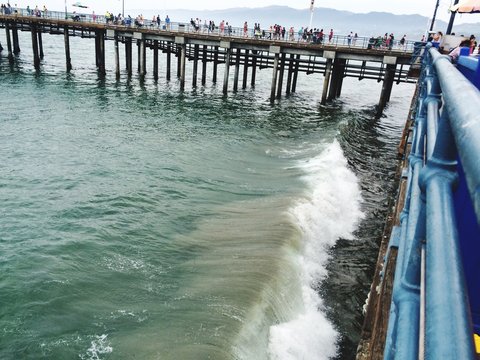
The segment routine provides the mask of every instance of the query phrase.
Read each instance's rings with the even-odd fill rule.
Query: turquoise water
[[[143,80],[123,74],[120,81],[114,81],[112,44],[108,44],[107,79],[99,80],[94,69],[93,40],[72,39],[72,74],[64,74],[62,37],[44,35],[45,57],[41,72],[33,71],[28,34],[21,34],[22,53],[13,67],[7,63],[5,51],[0,56],[1,109],[0,134],[0,359],[323,359],[353,356],[342,348],[342,339],[352,335],[341,333],[346,320],[328,312],[342,297],[319,291],[319,284],[340,274],[328,270],[336,251],[331,250],[340,238],[370,249],[363,260],[350,259],[362,269],[352,276],[359,299],[364,300],[369,284],[355,279],[371,269],[376,244],[357,230],[372,224],[371,214],[385,209],[397,141],[404,122],[413,88],[402,85],[394,89],[392,102],[384,118],[374,121],[373,105],[377,102],[380,84],[347,79],[341,101],[329,107],[319,107],[322,77],[299,77],[298,93],[271,106],[268,99],[271,70],[259,71],[257,87],[223,97],[220,83],[180,93],[177,80],[153,82],[151,73]],[[369,179],[371,191],[364,187],[365,176],[381,165],[385,170],[379,178]],[[353,304],[348,312],[354,317],[361,313],[361,304]],[[354,151],[361,142],[369,143],[365,150]]]

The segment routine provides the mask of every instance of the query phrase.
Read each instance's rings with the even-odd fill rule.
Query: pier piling
[[[202,74],[201,83],[203,87],[206,83],[206,79],[207,63],[207,46],[205,45],[203,45],[202,60]]]
[[[277,79],[278,73],[279,54],[277,51],[274,56],[273,73],[272,77],[271,90],[270,101],[273,102],[275,98],[276,92]]]
[[[279,72],[278,84],[277,89],[277,94],[276,96],[279,100],[281,97],[282,90],[283,84],[283,79],[284,75],[285,63],[286,54],[284,53],[282,53],[281,58],[281,62]]]
[[[328,91],[330,84],[330,80],[333,61],[335,57],[335,52],[328,51],[324,51],[324,56],[327,60],[326,61],[326,66],[325,71],[323,88],[321,102],[322,105],[326,104],[327,100]]]
[[[223,93],[225,96],[228,92],[229,71],[230,69],[230,60],[231,54],[230,43],[224,45],[225,49],[226,47],[225,64],[224,78],[223,85]]]
[[[166,44],[166,80],[169,81],[170,81],[171,77],[171,44],[172,43],[168,42]]]
[[[297,54],[296,57],[294,69],[293,74],[292,85],[291,92],[294,93],[296,92],[296,88],[298,76],[299,67],[300,55]]]
[[[39,53],[40,60],[43,60],[44,57],[43,44],[42,32],[37,30],[38,45]]]
[[[64,29],[64,41],[65,49],[66,67],[66,71],[69,72],[71,71],[72,67],[71,63],[70,48],[69,35],[69,31],[68,26],[65,26]]]
[[[219,48],[220,47],[216,46],[214,51],[213,60],[213,73],[212,82],[215,83],[217,82],[217,76],[218,58],[218,54]]]
[[[294,60],[294,54],[290,54],[290,56],[287,74],[287,75],[286,94],[289,95],[291,91],[292,81],[293,70]]]
[[[6,22],[5,28],[7,44],[8,57],[10,64],[13,64],[14,60],[14,58],[12,48],[12,41],[10,35],[10,23]],[[32,33],[32,38],[33,36],[33,31]]]
[[[251,82],[251,86],[252,88],[255,87],[256,78],[256,74],[257,56],[258,52],[257,50],[253,50],[252,53],[252,67]]]
[[[20,53],[20,49],[18,35],[18,31],[16,23],[13,23],[12,30],[13,48],[13,53],[16,55]]]
[[[181,43],[180,58],[180,89],[183,91],[185,88],[186,65],[186,45],[184,42],[182,45]]]
[[[241,52],[240,48],[237,48],[236,51],[235,61],[234,78],[234,83],[233,88],[234,92],[237,92],[238,90],[239,70],[240,68],[240,57]]]
[[[199,57],[199,45],[197,44],[194,45],[193,64],[192,84],[193,89],[197,87],[198,63]]]
[[[128,38],[125,38],[125,49],[126,65],[127,73],[129,77],[132,75],[132,40],[130,37],[126,37]]]
[[[119,46],[119,41],[117,33],[115,32],[114,38],[115,56],[115,69],[116,79],[118,80],[120,77],[120,65]]]
[[[392,64],[387,64],[381,92],[379,104],[377,110],[377,116],[381,116],[386,105],[390,98],[393,85],[394,81],[396,65]]]
[[[153,72],[154,80],[157,81],[158,79],[158,65],[159,57],[158,50],[158,40],[154,40],[153,43]]]
[[[32,42],[32,46],[34,62],[34,67],[37,71],[40,67],[40,61],[38,45],[37,32],[37,31],[35,26],[32,26],[31,30]]]
[[[245,51],[244,59],[243,78],[242,85],[242,89],[246,89],[247,85],[248,78],[249,56],[249,51],[247,48]]]

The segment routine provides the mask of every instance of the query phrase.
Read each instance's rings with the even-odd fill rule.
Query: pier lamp
[[[65,0],[64,5],[65,3],[65,19],[67,19],[68,18],[67,13],[67,1]]]
[[[126,17],[124,15],[124,0],[122,0],[122,18]]]

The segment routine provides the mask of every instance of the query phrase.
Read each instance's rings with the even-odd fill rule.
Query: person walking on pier
[[[248,37],[248,25],[246,20],[244,23],[243,29],[243,33],[244,37]]]
[[[225,22],[226,21],[222,20],[219,26],[221,36],[222,35],[224,35],[225,27]]]
[[[166,15],[165,21],[166,25],[166,29],[169,30],[170,30],[170,19],[168,15]]]
[[[159,14],[157,14],[156,21],[158,30],[159,28],[160,30],[161,23],[161,19]]]
[[[348,47],[351,47],[352,38],[353,32],[350,32],[350,34],[348,34],[347,39]]]
[[[329,33],[328,42],[331,43],[333,38],[334,33],[332,28]]]

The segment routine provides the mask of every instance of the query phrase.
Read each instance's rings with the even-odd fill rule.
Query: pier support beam
[[[274,54],[274,58],[273,71],[271,89],[270,101],[273,102],[275,98],[276,93],[277,79],[278,75],[278,71],[280,48],[279,46],[270,46],[269,52]]]
[[[153,72],[154,80],[157,81],[158,79],[158,59],[159,61],[158,52],[158,40],[154,40],[153,45]]]
[[[390,98],[393,85],[394,81],[396,66],[395,64],[387,64],[380,97],[379,104],[377,110],[377,117],[381,116],[386,105]]]
[[[193,65],[192,83],[192,87],[195,88],[197,87],[197,80],[198,70],[199,50],[199,45],[197,44],[194,45]]]
[[[212,82],[215,83],[217,82],[217,75],[218,59],[218,55],[219,47],[217,46],[216,45],[214,49],[213,60],[213,73]]]
[[[178,44],[176,44],[176,48],[177,64],[177,78],[180,78],[181,76],[181,54],[182,50],[180,45]]]
[[[12,41],[10,35],[10,23],[6,21],[5,28],[7,44],[7,47],[9,63],[13,65],[14,59],[12,48]],[[32,40],[33,38],[33,31],[34,31],[32,27]]]
[[[13,53],[16,55],[20,53],[20,49],[18,35],[18,31],[17,27],[15,23],[13,23],[12,28],[13,47]]]
[[[146,48],[145,39],[142,33],[134,33],[134,38],[137,39],[138,55],[138,72],[141,77],[145,76],[146,72]]]
[[[277,89],[277,93],[276,97],[279,99],[281,98],[281,94],[283,85],[283,79],[284,75],[285,63],[286,54],[282,52],[281,59],[279,73],[278,84]]]
[[[115,56],[115,72],[117,81],[119,78],[120,80],[120,64],[119,45],[119,41],[118,36],[116,31],[114,37]]]
[[[39,52],[39,56],[41,60],[44,58],[43,46],[42,33],[41,31],[37,31],[38,43]]]
[[[231,54],[230,43],[228,42],[224,42],[226,43],[221,42],[221,46],[225,48],[226,49],[225,62],[224,80],[223,83],[223,93],[225,96],[228,92],[229,71],[230,67],[230,62]]]
[[[296,92],[296,88],[298,76],[299,66],[300,55],[296,55],[295,65],[294,67],[292,85],[291,92],[294,93]]]
[[[40,67],[40,59],[39,55],[38,42],[36,26],[32,25],[31,30],[32,42],[32,46],[34,62],[34,67],[37,71]]]
[[[235,63],[234,76],[234,83],[233,88],[234,92],[237,92],[238,90],[239,70],[240,68],[240,60],[241,52],[240,48],[237,48],[236,51]]]
[[[103,77],[106,73],[105,64],[105,34],[103,30],[97,30],[95,35],[96,43],[96,58],[98,71],[99,75]]]
[[[132,42],[131,38],[127,37],[129,38],[125,38],[125,47],[126,67],[129,78],[132,74]]]
[[[327,59],[326,66],[326,68],[324,78],[324,82],[322,95],[321,102],[322,105],[326,104],[327,100],[327,96],[330,80],[332,64],[332,59]]]
[[[289,95],[291,91],[292,79],[293,72],[294,66],[294,54],[290,54],[289,64],[288,66],[287,79],[286,90],[286,94]]]
[[[252,50],[252,68],[251,83],[251,87],[255,87],[256,77],[256,71],[257,57],[258,51],[256,50]]]
[[[170,81],[171,77],[171,44],[172,43],[168,42],[166,44],[166,57],[167,55],[166,62],[166,80],[169,81]]]
[[[334,61],[332,75],[327,99],[330,101],[338,97],[341,92],[341,88],[343,83],[343,76],[345,68],[345,64],[346,60],[344,59],[339,59],[337,57]]]
[[[185,38],[183,37],[175,37],[175,41],[179,52],[178,54],[180,61],[180,68],[179,66],[180,74],[180,88],[182,92],[185,88],[186,65],[186,47]]]
[[[245,50],[244,61],[243,76],[242,89],[246,89],[247,85],[248,78],[249,56],[249,50],[247,49]]]
[[[206,82],[207,61],[207,46],[205,45],[203,46],[202,61],[202,75],[201,82],[202,86],[205,86]]]
[[[70,49],[69,34],[69,30],[68,26],[65,26],[64,29],[64,41],[65,49],[66,67],[66,71],[69,72],[71,71],[72,67],[71,62]]]

